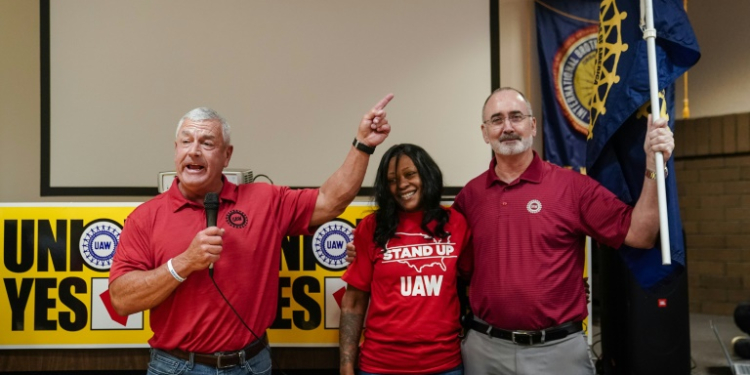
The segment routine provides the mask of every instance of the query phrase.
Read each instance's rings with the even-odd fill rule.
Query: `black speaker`
[[[740,302],[736,307],[734,313],[734,320],[736,325],[744,332],[750,334],[750,302],[744,301],[746,302]]]
[[[739,336],[734,338],[733,338],[731,343],[734,353],[739,357],[745,359],[750,359],[750,337]]]
[[[689,311],[687,287],[687,270],[683,269],[649,290],[645,290],[638,285],[627,266],[614,248],[602,247],[593,251],[598,251],[601,295],[601,333],[602,347],[601,362],[598,367],[606,374],[619,375],[636,375],[691,374]]]

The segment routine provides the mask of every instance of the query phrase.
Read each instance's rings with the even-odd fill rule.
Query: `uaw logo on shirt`
[[[591,103],[594,92],[594,82],[596,66],[596,55],[598,24],[578,30],[572,34],[563,44],[555,56],[553,66],[555,95],[562,112],[570,124],[577,131],[585,135],[588,133]]]
[[[401,296],[439,296],[444,275],[421,275],[424,269],[430,267],[439,267],[442,272],[447,272],[447,267],[444,261],[448,258],[456,258],[454,243],[450,241],[450,235],[443,243],[426,234],[397,232],[396,235],[409,242],[415,242],[412,238],[421,238],[425,242],[418,242],[405,245],[391,245],[391,240],[388,241],[382,263],[386,264],[394,262],[404,264],[415,270],[418,275],[400,276]]]
[[[533,214],[539,213],[542,209],[542,205],[540,201],[536,199],[533,199],[528,202],[526,207],[528,211],[529,212]]]
[[[226,215],[226,222],[235,228],[240,229],[245,227],[248,223],[248,219],[245,213],[239,210],[230,210]]]
[[[106,219],[98,219],[90,223],[86,226],[79,242],[79,250],[85,262],[91,267],[98,270],[109,270],[118,244],[122,228],[119,223]]]
[[[314,234],[313,252],[319,263],[325,268],[333,270],[343,269],[348,265],[345,261],[346,253],[346,244],[353,240],[353,231],[354,227],[347,221],[339,219],[335,219],[324,224],[318,228]]]

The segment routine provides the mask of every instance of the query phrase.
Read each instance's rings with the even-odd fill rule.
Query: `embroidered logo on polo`
[[[109,270],[112,264],[112,260],[119,242],[119,238],[122,228],[119,223],[106,219],[100,219],[91,222],[85,228],[79,242],[79,250],[85,262],[91,267],[97,270]]]
[[[402,241],[405,237],[420,238],[424,241],[405,240],[414,243],[398,246],[391,245],[391,240],[388,241],[382,263],[385,264],[394,262],[404,264],[421,274],[426,267],[438,267],[444,272],[448,271],[444,260],[448,258],[458,258],[455,254],[455,243],[451,242],[449,236],[445,242],[439,241],[426,234],[396,232]],[[400,276],[400,293],[404,296],[439,296],[444,275],[413,275],[413,276]]]
[[[227,223],[233,227],[238,229],[243,228],[247,225],[248,221],[246,214],[241,211],[237,210],[232,210],[227,213],[225,217]]]
[[[541,211],[542,207],[541,201],[534,199],[528,202],[526,207],[529,213],[535,214]]]
[[[336,270],[345,268],[348,264],[345,262],[346,252],[346,244],[353,240],[353,231],[354,227],[346,221],[339,219],[335,219],[324,224],[318,228],[314,234],[313,252],[319,264],[328,269]]]

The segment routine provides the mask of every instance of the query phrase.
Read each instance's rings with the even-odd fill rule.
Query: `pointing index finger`
[[[389,102],[393,99],[394,95],[392,93],[388,94],[379,102],[373,107],[373,111],[376,111],[384,109]]]

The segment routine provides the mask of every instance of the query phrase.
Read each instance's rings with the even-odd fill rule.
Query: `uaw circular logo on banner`
[[[85,262],[91,267],[97,270],[109,270],[118,244],[122,228],[120,224],[114,221],[106,219],[98,219],[88,224],[85,228],[79,242],[79,250]]]
[[[327,269],[336,270],[345,268],[348,264],[345,262],[346,252],[346,244],[353,240],[353,231],[354,227],[348,222],[340,219],[335,219],[324,224],[318,228],[314,234],[313,251],[318,263]]]
[[[588,134],[591,102],[593,96],[595,78],[598,24],[578,30],[572,34],[563,44],[555,56],[553,67],[555,95],[562,112],[572,127],[577,131],[585,135]]]

